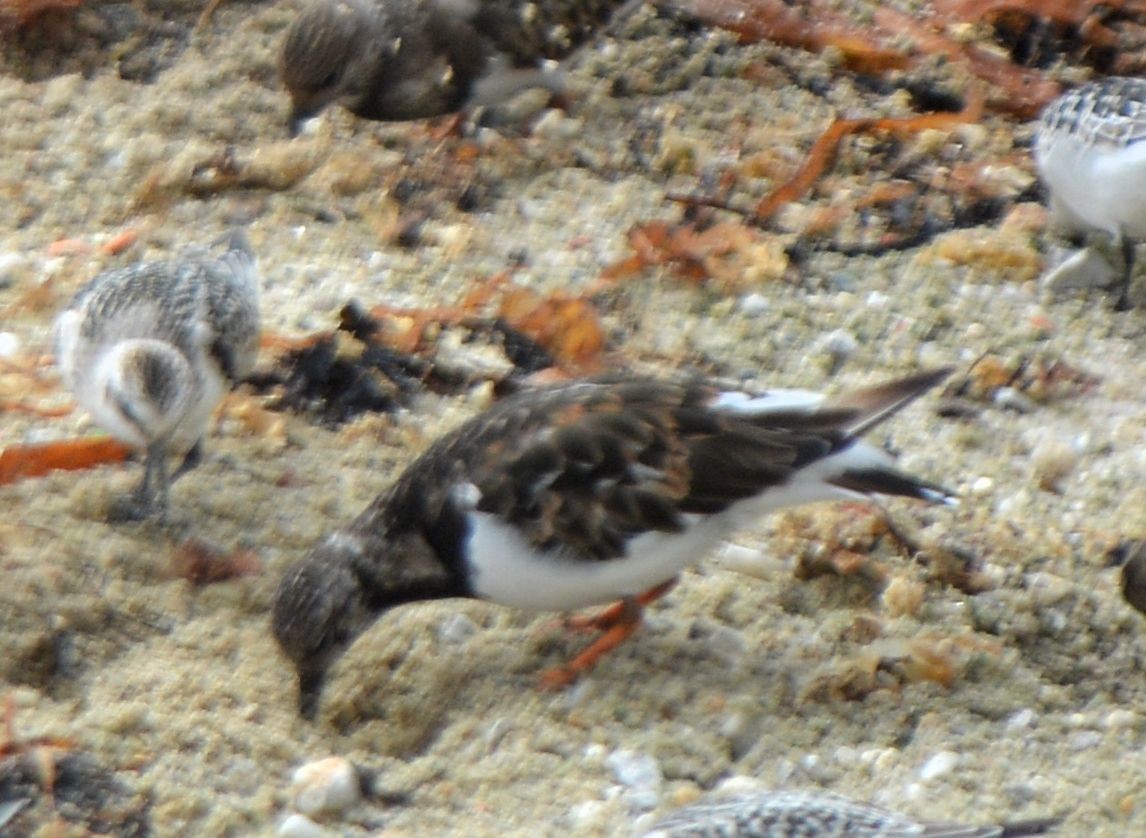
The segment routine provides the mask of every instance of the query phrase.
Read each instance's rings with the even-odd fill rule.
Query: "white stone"
[[[295,813],[284,819],[278,827],[277,834],[281,838],[324,838],[329,835],[328,831],[304,815]]]
[[[606,760],[606,764],[618,782],[632,790],[658,792],[663,782],[663,776],[658,761],[650,755],[635,750],[619,750],[612,752]]]
[[[955,769],[959,762],[959,755],[951,751],[940,751],[928,759],[919,770],[919,777],[925,781],[936,779],[949,773]]]
[[[0,358],[7,359],[11,359],[19,352],[21,344],[18,336],[10,332],[0,332]]]
[[[344,757],[335,756],[309,763],[299,767],[293,775],[292,790],[295,807],[306,816],[324,812],[341,811],[357,803],[361,797],[360,781],[354,766]]]
[[[1110,712],[1103,720],[1103,725],[1108,729],[1122,729],[1136,727],[1138,724],[1138,714],[1130,710],[1119,708]]]
[[[740,313],[747,317],[758,317],[768,312],[770,306],[768,298],[763,295],[756,293],[749,293],[740,298],[738,306]]]
[[[1037,715],[1031,708],[1023,708],[1015,713],[1007,720],[1006,725],[1007,729],[1016,730],[1029,729],[1034,727],[1039,719]]]
[[[438,636],[443,643],[456,646],[462,645],[477,632],[478,627],[471,619],[464,614],[459,613],[450,616],[441,621],[438,627]]]

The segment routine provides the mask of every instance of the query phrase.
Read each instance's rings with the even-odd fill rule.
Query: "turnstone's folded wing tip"
[[[857,418],[846,429],[851,436],[861,436],[893,416],[917,398],[946,378],[954,371],[954,366],[945,366],[899,378],[869,387],[845,392],[826,401],[823,409],[854,410]]]

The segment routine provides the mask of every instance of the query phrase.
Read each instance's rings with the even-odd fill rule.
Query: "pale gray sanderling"
[[[1055,817],[1003,824],[977,826],[924,822],[888,809],[850,799],[829,791],[766,791],[693,804],[675,812],[655,825],[643,838],[912,838],[1013,838],[1047,833],[1059,822]]]
[[[236,230],[219,243],[226,249],[217,259],[204,253],[163,261],[150,261],[103,272],[84,285],[55,323],[56,357],[63,381],[93,418],[116,438],[145,452],[145,473],[138,490],[112,508],[113,519],[132,519],[167,513],[169,483],[199,463],[203,438],[210,416],[226,391],[251,371],[257,354],[259,337],[258,276],[246,235]],[[177,471],[169,477],[167,457],[185,454]]]
[[[946,490],[897,469],[888,455],[858,438],[943,379],[950,371],[943,368],[832,397],[804,391],[781,390],[750,394],[698,379],[669,381],[619,374],[522,392],[501,402],[435,442],[351,524],[319,543],[282,579],[273,610],[274,634],[298,670],[300,713],[314,714],[328,667],[388,608],[417,600],[468,596],[522,609],[564,611],[621,600],[587,625],[603,631],[597,642],[542,680],[548,687],[566,684],[639,627],[643,606],[667,591],[678,574],[739,527],[781,507],[832,499],[865,499],[879,494],[953,504]]]
[[[637,0],[313,0],[293,22],[284,41],[279,63],[280,75],[292,98],[291,131],[296,134],[301,123],[334,102],[363,118],[381,121],[398,121],[440,116],[471,107],[497,103],[528,87],[543,87],[559,93],[564,79],[560,71],[546,66],[546,60],[561,60],[601,31],[621,7],[638,5]]]
[[[1071,232],[1097,230],[1109,233],[1122,248],[1126,273],[1117,308],[1128,309],[1136,240],[1146,238],[1146,79],[1109,77],[1066,92],[1042,112],[1033,153],[1041,178],[1049,189],[1052,212],[1057,222]]]

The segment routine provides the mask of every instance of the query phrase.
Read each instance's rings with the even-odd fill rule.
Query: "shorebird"
[[[1052,213],[1057,223],[1069,232],[1097,230],[1110,234],[1121,247],[1125,271],[1116,309],[1130,309],[1129,294],[1135,259],[1135,243],[1146,236],[1146,79],[1111,77],[1081,86],[1062,95],[1045,109],[1038,125],[1034,154],[1039,173],[1050,193]]]
[[[319,542],[281,581],[273,611],[273,633],[298,670],[300,712],[313,716],[329,666],[388,608],[420,600],[465,596],[529,610],[567,611],[610,601],[618,604],[582,624],[603,634],[567,665],[546,673],[544,686],[566,685],[637,629],[644,606],[669,590],[680,572],[738,528],[773,510],[814,501],[896,495],[940,503],[954,503],[948,491],[896,469],[886,453],[858,439],[949,374],[942,368],[832,397],[796,390],[744,393],[701,380],[669,381],[620,374],[518,393],[436,441],[350,525]]]
[[[636,0],[315,0],[293,21],[284,40],[279,65],[280,75],[291,97],[290,129],[295,135],[304,121],[336,102],[363,118],[380,121],[402,121],[438,116],[504,101],[524,89],[541,87],[560,94],[565,76],[554,65],[601,32],[621,7],[640,5]]]
[[[169,483],[199,463],[208,419],[226,391],[250,372],[256,359],[259,335],[258,280],[254,258],[243,232],[234,232],[226,238],[226,251],[216,259],[205,255],[162,261],[149,261],[100,273],[81,289],[55,322],[56,358],[64,382],[95,420],[115,437],[145,452],[144,478],[136,491],[111,509],[113,520],[139,519],[153,515],[167,516]],[[184,454],[182,464],[169,476],[167,457]]]

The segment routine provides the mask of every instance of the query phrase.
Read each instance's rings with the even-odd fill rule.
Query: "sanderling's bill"
[[[996,838],[1045,834],[1059,822],[1058,817],[976,827],[956,824],[923,822],[891,810],[853,800],[831,792],[815,791],[766,791],[693,804],[674,813],[654,826],[643,838],[891,838],[895,836],[927,838]]]
[[[829,398],[803,391],[731,392],[705,380],[671,381],[615,375],[516,394],[436,441],[358,518],[317,545],[282,579],[274,607],[273,624],[276,637],[299,671],[301,712],[313,715],[328,666],[387,608],[410,601],[467,596],[525,609],[563,611],[620,600],[585,625],[603,632],[595,644],[542,680],[548,687],[566,684],[638,628],[643,606],[670,589],[678,573],[739,527],[772,510],[813,501],[895,495],[942,503],[955,502],[946,490],[896,469],[888,455],[858,438],[946,376],[949,370],[937,370]]]
[[[634,0],[313,0],[293,22],[284,41],[279,63],[280,74],[292,100],[290,127],[296,134],[304,121],[334,102],[363,118],[381,121],[402,121],[438,116],[502,101],[525,89],[538,86],[560,94],[564,80],[561,72],[545,62],[561,60],[603,30],[614,13]]]
[[[226,251],[216,259],[205,255],[142,263],[101,273],[84,286],[55,322],[56,358],[64,382],[94,419],[117,438],[146,452],[143,482],[132,496],[113,507],[112,518],[128,519],[167,514],[169,482],[199,463],[201,443],[209,418],[225,392],[253,369],[259,341],[258,274],[244,233],[235,232],[226,238]],[[186,455],[174,475],[168,475],[167,458],[174,453]]]
[[[1146,237],[1146,79],[1110,77],[1070,90],[1046,108],[1038,126],[1034,154],[1039,173],[1050,193],[1051,208],[1058,224],[1073,232],[1097,230],[1111,234],[1122,248],[1126,272],[1117,307],[1128,308],[1136,240]]]

